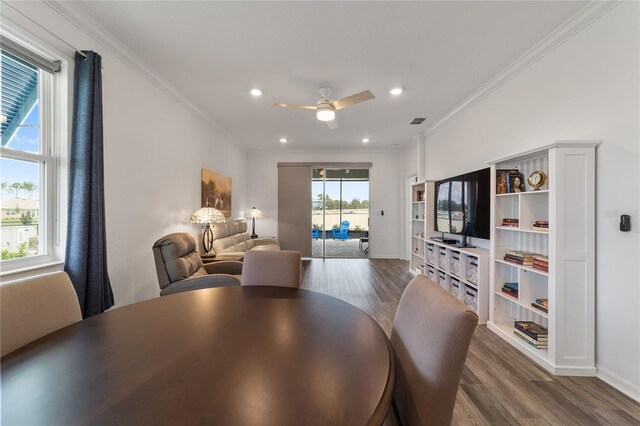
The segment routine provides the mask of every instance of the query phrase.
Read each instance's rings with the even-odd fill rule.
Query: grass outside
[[[360,226],[361,229],[368,230],[369,224],[369,209],[343,209],[342,216],[342,221],[346,220],[350,222],[350,229],[354,230],[356,226]],[[335,225],[340,225],[340,210],[327,210],[325,217],[326,220],[325,225],[325,229],[330,230]],[[322,228],[322,223],[323,219],[322,210],[312,210],[312,224],[318,225],[319,228]]]

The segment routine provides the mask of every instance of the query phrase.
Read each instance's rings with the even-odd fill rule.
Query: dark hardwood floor
[[[456,403],[453,424],[462,425],[640,425],[640,405],[597,378],[553,376],[531,361],[484,326],[479,326],[472,340]],[[375,319],[389,335],[395,313],[402,292],[412,277],[408,270],[408,262],[392,259],[314,259],[303,262],[302,287],[342,299],[362,309]],[[397,424],[394,419],[388,418],[386,424],[392,425]]]

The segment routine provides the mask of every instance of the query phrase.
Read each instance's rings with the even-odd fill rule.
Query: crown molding
[[[53,0],[43,0],[42,2],[81,31],[90,37],[135,71],[157,87],[164,93],[201,119],[212,128],[226,136],[230,141],[246,152],[247,146],[239,140],[225,128],[212,116],[199,106],[191,101],[171,83],[146,64],[143,60],[116,37],[91,17],[80,10],[70,2],[61,3]]]
[[[452,109],[433,125],[422,132],[427,135],[436,131],[448,122],[480,101],[548,54],[595,21],[619,4],[624,0],[611,0],[605,1],[593,0],[583,8],[535,45],[464,100]]]

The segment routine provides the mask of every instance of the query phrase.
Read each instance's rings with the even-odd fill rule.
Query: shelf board
[[[422,204],[426,202],[427,201],[414,201],[411,203],[416,204]]]
[[[545,318],[548,318],[548,314],[541,311],[532,307],[532,306],[524,304],[525,303],[517,303],[524,308],[528,310]]]
[[[520,304],[516,298],[512,296],[510,296],[502,292],[502,291],[497,290],[493,292],[495,293],[494,294],[503,298],[516,304],[520,305]]]
[[[498,226],[496,226],[496,229],[500,230],[504,230],[518,232],[530,233],[539,234],[544,234],[548,236],[549,232],[548,230],[544,231],[531,229],[522,229],[518,227]]]
[[[425,241],[425,239],[421,237],[416,236],[412,236],[412,238],[422,241]]]
[[[533,190],[525,192],[522,192],[519,194],[523,195],[527,195],[544,194],[548,194],[550,190],[546,189],[541,189],[543,190]]]
[[[529,191],[515,193],[511,193],[495,194],[496,197],[513,196],[524,196],[536,194],[548,194],[550,190],[546,189],[545,190]]]
[[[460,282],[471,287],[476,288],[474,289],[478,290],[478,285],[468,281],[461,279],[460,278]]]
[[[412,255],[419,258],[420,259],[424,260],[424,257],[419,255],[420,254],[414,253],[412,253]]]
[[[426,220],[424,219],[412,219],[412,221],[417,222],[423,222]]]
[[[533,268],[534,267],[520,265],[515,263],[506,261],[499,259],[495,258],[495,262],[503,264],[528,271],[541,275],[548,277],[548,272]]]
[[[494,293],[498,296],[499,296],[525,309],[541,316],[545,318],[548,318],[548,314],[545,313],[521,302],[520,300],[510,296],[498,290],[497,289]]]

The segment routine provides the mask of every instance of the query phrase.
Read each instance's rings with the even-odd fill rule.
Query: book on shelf
[[[519,227],[519,219],[515,218],[503,218],[502,221],[501,226],[515,227]]]
[[[543,342],[537,342],[533,339],[530,338],[517,330],[514,330],[514,335],[515,335],[533,347],[537,349],[547,349],[548,347],[548,343],[547,341]]]
[[[501,292],[507,295],[517,299],[518,297],[518,283],[516,282],[505,282],[501,289]]]
[[[544,344],[548,343],[548,337],[544,337],[536,339],[529,336],[517,329],[514,329],[514,332],[524,338],[532,342],[533,343],[540,344]]]
[[[532,321],[515,321],[514,324],[515,329],[520,331],[533,339],[540,341],[540,340],[548,338],[548,330],[544,327]]]
[[[506,261],[514,263],[525,266],[531,266],[533,263],[533,258],[537,254],[524,251],[514,250],[507,250],[503,258]]]
[[[537,302],[532,302],[531,305],[533,307],[536,309],[542,311],[540,312],[548,313],[548,307],[545,306]]]
[[[534,255],[532,260],[532,264],[533,268],[541,270],[548,272],[549,266],[548,258],[547,256],[539,255]]]

